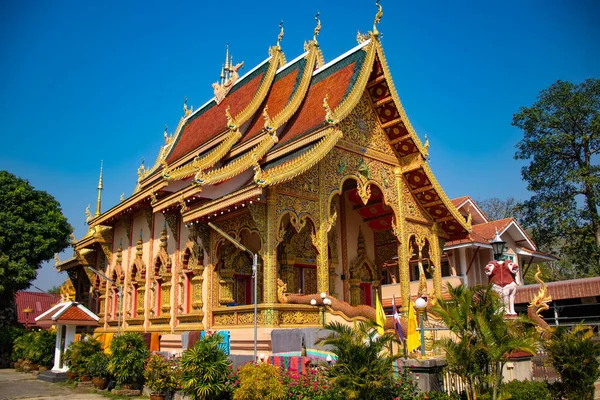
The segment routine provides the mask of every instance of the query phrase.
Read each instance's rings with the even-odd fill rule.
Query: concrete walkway
[[[28,373],[17,372],[13,369],[0,369],[0,400],[13,400],[17,399],[38,400],[49,400],[53,399],[68,400],[92,400],[101,399],[106,400],[107,398],[100,394],[94,393],[90,393],[90,389],[82,389],[74,388],[60,384],[55,384],[37,380],[36,377]]]

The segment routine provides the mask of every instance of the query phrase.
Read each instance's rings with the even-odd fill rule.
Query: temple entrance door
[[[237,305],[244,305],[253,304],[252,295],[252,280],[251,276],[247,275],[235,275],[234,286],[234,300]]]
[[[364,282],[360,283],[360,304],[362,304],[367,305],[372,307],[374,306],[372,300],[372,284],[368,282]]]

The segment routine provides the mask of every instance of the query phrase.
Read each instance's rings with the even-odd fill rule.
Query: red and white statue
[[[502,298],[504,305],[505,314],[510,315],[516,315],[514,308],[514,303],[517,286],[516,278],[518,271],[518,265],[509,259],[504,261],[490,261],[485,267],[485,272],[492,284],[492,289],[496,291]]]

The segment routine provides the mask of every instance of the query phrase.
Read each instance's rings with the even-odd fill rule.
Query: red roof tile
[[[58,321],[75,321],[73,320],[82,321],[96,321],[96,320],[79,308],[75,306],[72,306],[64,313],[58,318]]]
[[[501,233],[511,222],[515,221],[514,218],[506,218],[504,219],[496,220],[481,224],[475,225],[473,227],[473,232],[490,241],[494,238],[496,230]]]
[[[564,281],[550,282],[546,284],[549,293],[553,300],[576,299],[586,297],[600,296],[600,277],[595,277],[591,278],[588,278],[569,280]],[[518,286],[515,298],[515,303],[529,303],[535,294],[539,291],[540,285],[538,284]]]
[[[234,116],[240,113],[248,104],[252,99],[259,87],[262,80],[270,63],[266,63],[248,82],[238,82],[239,88],[234,88],[224,100],[218,105],[213,101],[204,108],[207,110],[200,110],[194,115],[190,117],[167,159],[167,163],[172,163],[200,146],[207,141],[227,128],[227,120],[225,112],[230,105],[230,114]]]
[[[337,107],[346,93],[355,70],[357,62],[353,62],[315,83],[311,83],[310,87],[303,103],[298,111],[291,120],[286,129],[279,138],[279,145],[289,141],[304,133],[316,128],[316,127],[325,122],[325,112],[323,108],[323,100],[328,94],[328,103],[333,110]]]
[[[456,207],[458,207],[468,199],[471,197],[469,196],[463,196],[458,198],[452,199],[450,200],[452,204]]]
[[[20,324],[25,324],[27,318],[29,325],[35,325],[35,318],[52,307],[54,305],[60,302],[60,294],[52,295],[40,292],[28,292],[23,291],[15,293],[15,302],[17,310],[17,319]],[[29,308],[34,311],[27,317],[23,310]]]
[[[293,68],[285,76],[277,80],[273,83],[265,101],[258,110],[242,141],[243,142],[255,137],[264,127],[264,120],[262,117],[262,113],[266,105],[268,108],[268,115],[272,118],[282,110],[289,100],[293,92],[296,80],[300,72],[298,68],[290,67],[287,68]]]

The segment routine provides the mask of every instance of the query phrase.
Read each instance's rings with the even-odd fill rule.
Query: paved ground
[[[13,369],[0,369],[0,400],[13,400],[17,399],[38,400],[50,400],[54,399],[67,400],[90,400],[101,399],[105,400],[108,398],[96,393],[89,393],[89,389],[81,389],[73,388],[59,384],[54,384],[38,380],[31,374],[17,372]]]

